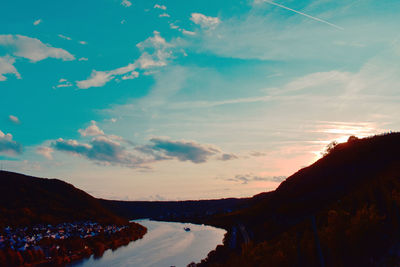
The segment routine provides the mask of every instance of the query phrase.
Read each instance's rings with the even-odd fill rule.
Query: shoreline
[[[106,250],[110,249],[114,250],[122,246],[126,246],[131,242],[142,238],[147,232],[147,228],[135,222],[130,222],[127,227],[118,232],[111,234],[106,234],[102,233],[96,236],[85,238],[73,237],[62,240],[49,239],[41,240],[40,245],[34,249],[30,249],[23,251],[19,251],[10,248],[0,249],[0,265],[5,266],[24,266],[28,267],[33,266],[64,266],[78,262],[93,255],[96,257],[101,257]]]

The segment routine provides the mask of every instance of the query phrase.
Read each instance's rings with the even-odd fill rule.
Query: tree
[[[324,153],[322,154],[325,156],[331,153],[335,148],[338,144],[338,142],[336,141],[332,141],[332,142],[328,144],[326,148]]]

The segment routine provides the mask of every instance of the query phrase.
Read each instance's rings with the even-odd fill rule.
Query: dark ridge
[[[123,201],[99,199],[104,206],[120,216],[130,219],[135,219],[146,218],[155,220],[176,221],[185,222],[202,223],[207,218],[213,215],[218,214],[228,213],[241,208],[247,207],[249,202],[250,198],[228,198],[224,199],[202,200],[174,201]]]
[[[41,223],[56,224],[64,222],[87,220],[95,221],[106,224],[125,224],[129,222],[126,219],[119,217],[102,206],[98,200],[81,190],[76,188],[72,185],[57,179],[52,179],[38,178],[26,175],[5,171],[0,171],[0,227],[38,224]]]
[[[207,223],[227,229],[228,233],[225,239],[225,245],[210,253],[207,259],[202,262],[199,266],[372,266],[399,266],[400,262],[400,172],[400,133],[391,133],[360,139],[352,137],[345,143],[335,145],[328,150],[325,156],[310,166],[300,170],[288,178],[274,191],[256,196],[249,207],[227,214],[218,214],[207,219]]]

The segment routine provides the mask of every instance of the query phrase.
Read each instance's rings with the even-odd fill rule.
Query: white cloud
[[[191,20],[196,24],[200,25],[203,28],[214,28],[220,23],[220,19],[217,17],[206,16],[206,15],[199,13],[192,13],[191,16],[190,20]]]
[[[138,64],[139,62],[140,66],[142,69],[146,69],[154,67],[161,67],[166,65],[167,63],[163,60],[155,60],[152,55],[151,55],[146,52],[144,52],[138,60]]]
[[[155,4],[154,7],[156,9],[160,9],[165,10],[168,8],[164,5]]]
[[[13,115],[9,115],[9,120],[14,123],[16,124],[20,124],[20,122],[19,118]]]
[[[158,31],[154,31],[153,34],[153,36],[148,38],[145,40],[137,44],[137,47],[142,50],[143,50],[150,47],[151,48],[161,49],[165,47],[169,46],[169,45],[163,37],[162,38],[160,34]]]
[[[103,71],[99,71],[93,70],[90,76],[87,80],[79,81],[77,81],[77,84],[78,88],[82,89],[86,89],[92,87],[99,87],[103,86],[109,81],[114,77],[107,72]]]
[[[58,34],[58,38],[59,37],[66,40],[71,40],[73,39],[69,37],[61,34]]]
[[[81,135],[82,136],[99,136],[104,135],[104,132],[97,126],[96,121],[93,120],[89,123],[92,123],[85,129],[79,129],[78,131]]]
[[[92,87],[100,87],[105,85],[106,83],[115,78],[116,75],[122,75],[135,70],[136,68],[136,64],[129,64],[129,65],[110,71],[99,71],[93,70],[90,76],[87,80],[79,81],[77,81],[77,84],[78,88],[82,89],[86,89]]]
[[[34,21],[33,24],[35,26],[39,25],[42,21],[41,19],[38,19]]]
[[[167,60],[172,56],[172,52],[169,50],[174,46],[169,43],[162,37],[158,31],[153,31],[154,36],[148,38],[144,41],[136,45],[142,52],[142,54],[138,61],[142,69],[146,69],[154,67],[159,67],[167,65]],[[146,50],[152,51],[152,53],[146,52]]]
[[[183,34],[192,36],[196,35],[196,33],[192,31],[187,31],[189,30],[182,29],[181,31]]]
[[[160,17],[162,18],[163,17],[170,17],[170,15],[166,13],[163,13],[158,16]]]
[[[52,154],[54,151],[54,149],[50,147],[39,147],[36,149],[36,153],[43,156],[48,159],[51,160],[53,159],[53,155]]]
[[[196,35],[196,32],[192,31],[189,31],[179,27],[179,26],[172,23],[169,23],[169,25],[171,29],[175,29],[181,32],[186,35],[192,36]]]
[[[171,29],[179,29],[179,26],[176,25],[172,23],[169,24]]]
[[[17,57],[22,57],[31,60],[31,62],[35,62],[43,60],[47,58],[52,58],[61,59],[65,61],[73,60],[76,58],[67,51],[63,49],[59,48],[55,48],[47,44],[42,43],[39,39],[29,37],[20,35],[0,35],[0,46],[4,46],[13,50],[13,55]]]
[[[139,73],[136,71],[132,71],[130,74],[122,76],[122,80],[134,79],[138,77],[139,77]]]
[[[0,81],[4,81],[7,80],[7,77],[3,75],[6,74],[13,74],[19,79],[21,79],[21,77],[19,73],[13,64],[15,63],[15,58],[11,57],[7,55],[8,56],[0,57]]]
[[[117,76],[125,75],[121,78],[125,80],[137,78],[139,74],[136,70],[138,68],[143,69],[147,69],[157,67],[161,67],[167,65],[167,60],[172,56],[172,52],[169,50],[174,46],[169,43],[161,36],[159,32],[154,31],[153,36],[148,38],[142,42],[138,43],[137,46],[142,53],[140,57],[133,63],[128,64],[128,65],[114,70],[108,71],[101,71],[93,70],[89,78],[85,80],[75,82],[79,89],[86,89],[92,87],[99,87],[104,86],[108,82],[112,80]]]
[[[62,78],[57,82],[59,83],[55,86],[53,86],[54,89],[57,88],[67,87],[71,87],[73,84],[66,79]]]
[[[11,134],[10,133],[6,134],[4,134],[0,129],[0,154],[5,154],[10,156],[14,156],[22,153],[22,145],[13,140],[13,138]]]
[[[121,2],[121,6],[122,5],[125,7],[129,7],[133,4],[128,0],[124,0]]]
[[[118,142],[114,140],[112,140],[106,136],[97,136],[92,139],[89,144],[81,143],[75,140],[65,140],[61,138],[56,140],[51,143],[51,147],[56,150],[59,151],[70,153],[76,156],[80,156],[86,158],[95,162],[99,164],[108,165],[117,165],[134,168],[143,168],[143,163],[146,163],[146,160],[138,157],[127,151],[125,147]]]
[[[79,61],[88,61],[88,58],[84,57],[82,57],[77,60]]]
[[[58,34],[59,37],[63,39],[71,41],[72,39],[73,38],[60,34]],[[86,45],[88,43],[85,41],[78,41],[78,43],[82,45]]]

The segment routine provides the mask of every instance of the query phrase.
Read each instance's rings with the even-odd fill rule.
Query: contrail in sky
[[[272,5],[274,5],[281,8],[291,11],[309,18],[323,23],[338,29],[343,30],[345,29],[341,27],[324,20],[320,19],[304,13],[290,8],[274,2],[266,0],[263,1]]]

